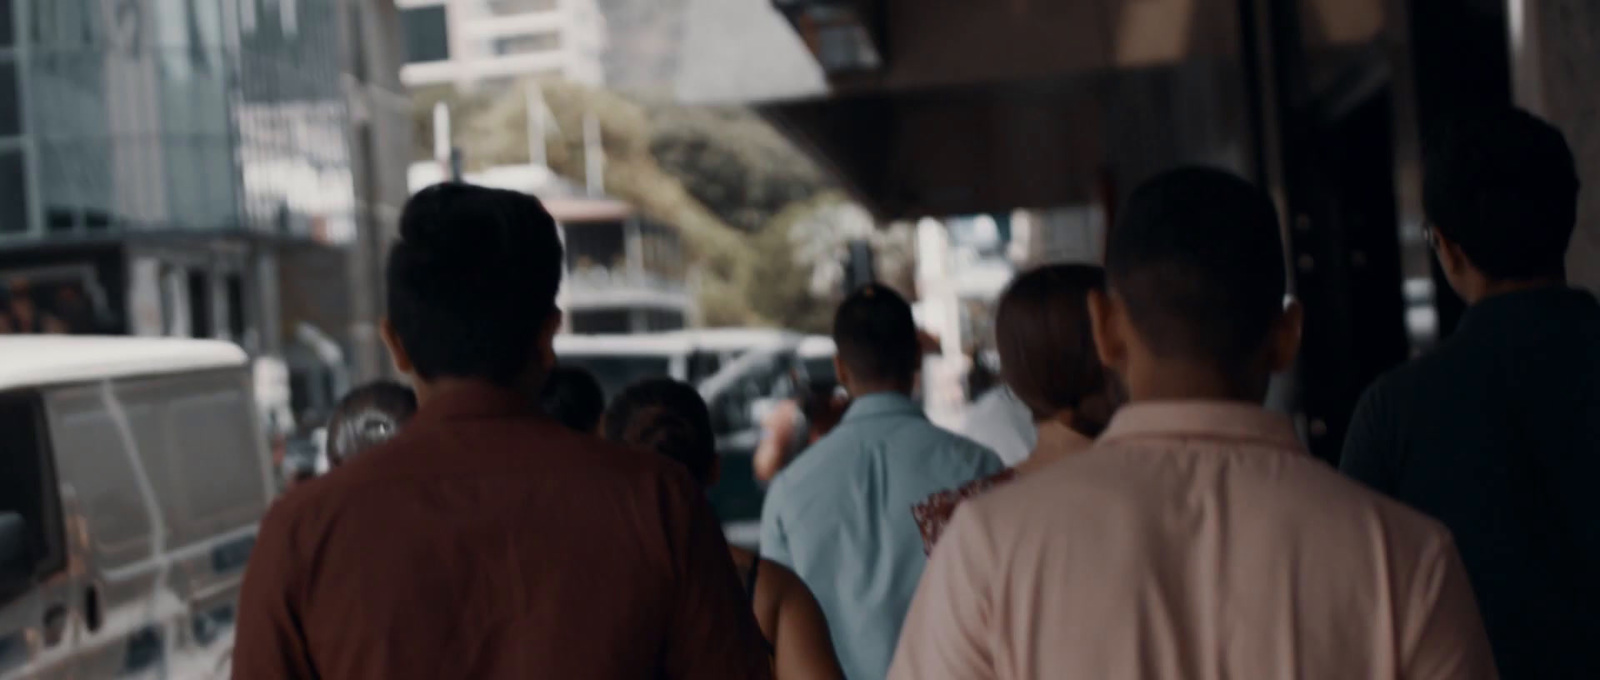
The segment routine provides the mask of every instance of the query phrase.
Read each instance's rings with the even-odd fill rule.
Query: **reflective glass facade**
[[[0,204],[0,238],[29,239],[138,231],[254,231],[287,236],[338,240],[349,235],[353,196],[340,63],[340,23],[335,0],[0,0],[11,22],[0,24]]]

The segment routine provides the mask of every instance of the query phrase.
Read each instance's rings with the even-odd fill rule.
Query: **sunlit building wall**
[[[602,84],[604,77],[601,59],[606,26],[595,0],[400,0],[407,53],[401,79],[411,88],[448,84],[459,87],[499,87],[526,78],[552,77],[592,85]]]

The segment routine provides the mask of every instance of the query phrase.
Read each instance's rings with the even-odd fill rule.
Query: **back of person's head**
[[[1433,229],[1460,248],[1472,265],[1490,280],[1524,280],[1564,276],[1564,258],[1575,226],[1580,184],[1572,154],[1561,131],[1525,111],[1509,108],[1477,113],[1441,126],[1425,143],[1424,208]]]
[[[388,440],[396,435],[401,427],[414,415],[418,406],[415,393],[409,387],[390,381],[378,381],[353,389],[336,406],[326,426],[326,445],[330,464],[337,466],[364,450]]]
[[[1040,267],[1019,275],[1001,295],[996,313],[995,328],[1002,380],[1041,423],[1069,410],[1073,413],[1072,426],[1083,434],[1094,437],[1107,425],[1111,410],[1106,373],[1096,353],[1088,308],[1088,294],[1104,287],[1104,270],[1090,265],[1060,264]]]
[[[555,300],[562,272],[562,248],[553,218],[536,198],[517,192],[452,183],[429,186],[411,198],[401,216],[400,239],[391,252],[388,264],[388,315],[383,332],[402,370],[426,382],[441,378],[486,380],[503,387],[533,387],[522,383],[540,376],[531,370],[553,360],[549,345],[560,320]]]
[[[1282,239],[1274,206],[1265,192],[1233,174],[1214,169],[1186,168],[1165,172],[1136,188],[1107,241],[1106,274],[1117,311],[1124,314],[1141,348],[1155,359],[1208,367],[1220,376],[1238,380],[1249,373],[1249,386],[1240,385],[1241,391],[1263,391],[1271,371],[1291,360],[1298,340],[1298,307],[1290,325],[1279,326],[1285,315],[1286,274]],[[1107,364],[1118,369],[1122,347],[1109,347],[1101,328],[1110,322],[1097,308],[1095,316],[1098,350]],[[1274,331],[1291,326],[1293,342],[1274,343]]]
[[[604,423],[605,436],[608,440],[665,455],[685,465],[697,481],[706,486],[713,484],[718,470],[715,438],[708,407],[700,394],[692,387],[679,381],[663,378],[644,381],[625,389],[613,402],[605,414]]]
[[[540,397],[542,409],[546,414],[572,430],[596,435],[606,408],[603,388],[593,374],[583,368],[572,366],[558,365],[551,370],[545,380]]]
[[[921,363],[922,351],[916,326],[910,305],[894,290],[879,284],[867,284],[849,295],[837,309],[832,335],[837,347],[837,362],[842,369],[840,378],[852,392],[866,386],[877,389],[911,390]]]

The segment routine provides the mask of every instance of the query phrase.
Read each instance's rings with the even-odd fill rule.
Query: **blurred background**
[[[535,193],[561,222],[568,250],[561,360],[594,370],[610,395],[640,377],[668,374],[699,385],[715,412],[727,469],[714,501],[735,532],[759,514],[761,486],[748,472],[762,421],[779,401],[832,385],[830,311],[848,289],[876,279],[912,298],[930,346],[920,393],[936,422],[961,429],[967,406],[992,387],[992,303],[1016,270],[1047,261],[1096,262],[1119,200],[1147,174],[1184,162],[1226,167],[1270,188],[1283,213],[1295,293],[1309,309],[1304,359],[1274,394],[1320,456],[1335,457],[1356,396],[1376,375],[1449,334],[1462,309],[1435,272],[1422,233],[1418,140],[1457,110],[1518,103],[1564,128],[1588,179],[1600,172],[1600,75],[1600,3],[1586,0],[327,0],[0,0],[0,333],[57,333],[224,338],[252,355],[258,403],[280,463],[319,467],[321,421],[348,387],[392,371],[374,329],[382,313],[382,260],[409,192],[450,178]],[[1600,198],[1588,190],[1571,258],[1576,280],[1600,285]]]

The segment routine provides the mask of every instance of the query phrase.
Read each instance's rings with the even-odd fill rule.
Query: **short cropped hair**
[[[546,378],[541,393],[540,400],[544,413],[572,430],[587,433],[594,433],[606,410],[605,395],[602,387],[593,374],[582,368],[574,366],[556,366]]]
[[[1513,280],[1562,275],[1565,256],[1576,222],[1580,183],[1572,154],[1561,131],[1526,112],[1508,107],[1446,123],[1425,142],[1424,209],[1432,226],[1461,249],[1474,266],[1492,280]]]
[[[1083,411],[1087,401],[1095,401],[1095,415],[1073,426],[1089,436],[1098,435],[1108,417],[1105,371],[1096,353],[1087,304],[1087,294],[1104,286],[1104,271],[1097,266],[1070,264],[1040,266],[1017,277],[1000,297],[995,320],[996,343],[1000,358],[1002,380],[1040,422],[1066,410]]]
[[[659,378],[644,381],[625,389],[614,401],[606,413],[604,420],[605,438],[611,441],[664,455],[683,464],[701,485],[709,485],[716,468],[716,442],[708,407],[698,391],[686,384],[672,379]]]
[[[510,388],[534,358],[538,335],[553,311],[562,273],[562,248],[554,220],[537,198],[521,193],[448,182],[426,188],[411,198],[401,215],[400,240],[390,253],[387,273],[389,322],[421,378],[455,377],[484,379]]]
[[[1265,192],[1233,174],[1214,169],[1184,168],[1164,173],[1137,187],[1107,240],[1106,269],[1110,288],[1119,296],[1142,340],[1160,357],[1213,362],[1233,368],[1260,352],[1283,309],[1286,284],[1283,244],[1275,207]]]
[[[418,405],[416,394],[410,388],[395,382],[379,380],[351,390],[336,406],[326,427],[326,445],[331,464],[339,465],[355,455],[395,436],[399,430],[417,411]]]
[[[839,360],[857,379],[875,382],[888,381],[911,382],[921,366],[922,351],[911,307],[898,293],[887,287],[876,283],[863,286],[848,296],[837,309],[832,333]]]

